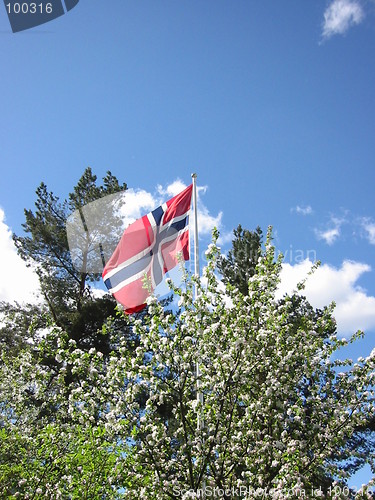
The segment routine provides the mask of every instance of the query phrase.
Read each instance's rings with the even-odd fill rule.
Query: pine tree
[[[48,332],[53,328],[60,330],[65,339],[73,341],[75,346],[84,352],[89,352],[91,348],[101,353],[106,360],[110,353],[116,350],[120,342],[125,341],[130,349],[136,348],[137,339],[117,309],[117,302],[108,294],[96,294],[93,286],[101,277],[102,266],[97,237],[100,232],[105,240],[107,250],[115,247],[123,230],[121,215],[117,211],[124,202],[123,194],[127,188],[126,183],[122,184],[108,171],[101,186],[97,184],[97,178],[88,167],[66,200],[61,201],[42,182],[36,191],[35,210],[25,209],[24,235],[12,235],[19,254],[38,274],[43,300],[37,304],[0,304],[2,323],[0,330],[0,361],[12,357],[17,357],[19,352],[29,349],[36,362],[40,362],[47,371],[50,382],[51,404],[46,405],[33,388],[27,394],[29,404],[38,409],[40,416],[47,415],[53,420],[56,408],[53,402],[56,389],[54,381],[59,380],[59,384],[63,383],[62,390],[68,398],[74,382],[80,381],[81,374],[73,372],[71,365],[63,365],[55,360],[54,353],[57,348],[57,337],[49,337]],[[87,215],[87,207],[103,199],[93,231],[86,231],[82,223],[76,225],[80,238],[78,257],[73,252],[78,249],[69,247],[67,233],[67,219],[77,214]],[[44,349],[37,348],[45,335],[46,339]],[[139,317],[148,312],[144,310]],[[110,203],[115,198],[116,203]]]
[[[223,281],[225,284],[229,283],[237,288],[242,293],[246,295],[248,291],[248,280],[254,275],[257,262],[261,253],[262,237],[262,229],[258,226],[254,232],[243,228],[240,224],[233,232],[234,236],[232,243],[232,248],[228,253],[227,257],[222,256],[219,261],[218,268],[223,276]]]
[[[125,183],[121,184],[109,171],[104,178],[102,185],[97,186],[97,178],[92,172],[91,168],[87,168],[67,199],[61,202],[58,197],[48,190],[46,185],[42,182],[36,191],[35,211],[25,209],[24,236],[13,236],[19,254],[28,264],[34,266],[39,277],[40,285],[46,308],[52,317],[56,325],[63,329],[71,339],[75,340],[80,348],[87,350],[93,347],[108,355],[111,349],[111,341],[108,334],[103,334],[101,330],[106,318],[115,314],[116,301],[107,295],[103,297],[94,296],[91,286],[101,278],[100,269],[90,270],[88,264],[93,251],[92,235],[82,231],[82,237],[87,239],[82,258],[85,265],[78,267],[74,265],[67,238],[66,223],[68,216],[75,211],[80,211],[88,204],[106,196],[124,192],[127,188]],[[121,226],[120,220],[116,227],[107,232],[117,243]],[[108,214],[102,214],[103,224],[108,224]]]

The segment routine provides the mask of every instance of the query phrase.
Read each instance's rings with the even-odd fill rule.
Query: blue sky
[[[202,205],[202,245],[208,244],[210,223],[219,224],[224,250],[228,249],[229,233],[240,223],[247,228],[274,226],[276,248],[286,254],[283,286],[286,291],[305,273],[314,257],[322,261],[321,269],[307,291],[314,306],[336,299],[339,333],[348,336],[353,329],[366,328],[366,337],[352,355],[368,355],[375,343],[375,217],[374,202],[375,160],[375,2],[371,0],[295,0],[260,2],[245,0],[113,0],[109,1],[81,0],[74,9],[52,22],[24,32],[12,34],[5,9],[0,10],[1,67],[0,160],[0,252],[23,277],[25,293],[36,285],[31,275],[27,275],[15,255],[9,237],[10,231],[21,232],[23,209],[33,207],[35,189],[43,180],[54,193],[64,198],[88,165],[101,178],[108,169],[132,189],[133,210],[148,210],[162,197],[168,197],[179,186],[190,183],[190,172],[197,171]],[[0,298],[14,299],[5,274],[0,289]]]

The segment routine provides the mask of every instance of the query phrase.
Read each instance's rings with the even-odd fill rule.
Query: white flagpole
[[[198,225],[197,202],[197,194],[196,183],[197,173],[191,174],[193,186],[193,195],[194,217],[194,271],[195,275],[200,276],[199,259],[199,253],[198,230]],[[197,287],[195,287],[195,299],[197,295]]]
[[[192,173],[193,193],[194,217],[194,272],[197,277],[200,277],[199,255],[198,228],[197,196],[197,188],[196,183],[197,173]],[[204,421],[202,416],[203,412],[203,394],[200,390],[201,383],[200,382],[200,375],[201,375],[199,363],[199,359],[197,359],[196,364],[197,393],[197,401],[199,402],[200,406],[197,417],[197,428],[198,432],[203,430],[204,425]],[[198,294],[198,287],[196,284],[194,292],[194,299],[196,299]],[[205,491],[205,482],[203,479],[202,486]],[[205,493],[203,490],[203,498],[205,498]]]
[[[199,256],[198,228],[197,200],[197,192],[196,183],[197,173],[192,173],[193,191],[194,218],[194,272],[197,277],[200,277]],[[200,379],[199,381],[200,373],[199,362],[197,359],[196,365],[197,387],[197,400],[203,405],[203,394],[199,391],[200,385]],[[200,411],[198,414],[198,430],[201,430],[203,427],[203,422],[201,418]],[[196,284],[194,294],[194,299],[196,299],[198,294],[198,288]]]

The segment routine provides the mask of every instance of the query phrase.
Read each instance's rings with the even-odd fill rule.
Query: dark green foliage
[[[127,188],[126,184],[121,184],[109,171],[104,178],[102,185],[97,186],[97,178],[88,167],[66,200],[60,202],[59,198],[49,191],[43,182],[36,191],[37,196],[35,211],[25,210],[26,221],[23,225],[25,236],[13,236],[19,255],[30,265],[34,265],[40,281],[41,290],[50,313],[56,325],[60,327],[84,350],[93,347],[108,355],[111,349],[110,333],[102,333],[102,327],[106,318],[115,314],[116,304],[115,300],[108,296],[101,298],[93,296],[89,284],[99,280],[101,276],[101,272],[90,272],[85,266],[78,270],[73,264],[67,238],[66,223],[67,217],[75,210],[80,209],[89,203],[108,195],[124,192]],[[24,323],[30,316],[30,312],[23,308]],[[88,263],[90,248],[88,240],[87,252],[83,259]],[[103,215],[103,225],[107,221]],[[114,234],[114,239],[118,240],[118,235]],[[22,315],[20,309],[17,313]],[[34,314],[38,315],[34,309]]]
[[[253,232],[243,228],[240,224],[233,232],[235,237],[232,242],[232,248],[228,253],[228,257],[222,257],[219,261],[218,267],[223,276],[224,284],[229,283],[237,288],[242,294],[247,295],[248,291],[248,281],[250,277],[254,275],[256,265],[261,252],[262,236],[262,231],[259,226]]]

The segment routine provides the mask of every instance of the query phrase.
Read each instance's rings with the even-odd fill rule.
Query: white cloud
[[[339,238],[347,240],[352,239],[357,242],[359,237],[366,240],[370,245],[375,245],[375,222],[373,218],[369,216],[358,216],[351,214],[348,210],[341,208],[341,214],[336,216],[331,214],[329,217],[328,222],[320,224],[319,227],[314,228],[315,235],[319,240],[323,240],[329,245],[333,245]],[[298,211],[295,209],[290,209],[293,211]],[[344,231],[344,226],[346,227],[346,231]]]
[[[338,218],[340,217],[331,216],[329,224],[329,228],[325,230],[316,229],[314,230],[317,238],[320,240],[324,240],[328,245],[332,245],[339,237],[341,234],[341,227],[343,224],[349,222],[344,218]]]
[[[375,245],[375,223],[368,220],[368,219],[364,219],[362,223],[362,226],[366,233],[366,237],[368,240],[370,244]]]
[[[140,218],[147,213],[151,211],[161,204],[161,199],[156,198],[150,193],[144,190],[140,189],[133,189],[131,188],[126,191],[124,196],[125,202],[120,211],[122,216],[124,219],[124,227],[135,221],[136,219]]]
[[[332,245],[337,239],[340,235],[340,228],[336,227],[331,229],[323,231],[315,229],[315,233],[319,240],[324,240],[328,245]]]
[[[207,207],[203,203],[201,197],[201,193],[204,194],[207,190],[207,186],[198,186],[197,188],[197,192],[198,216],[198,227],[200,235],[209,235],[214,227],[220,230],[222,223],[222,217],[223,213],[221,211],[215,216],[211,215]]]
[[[311,215],[313,212],[312,207],[309,205],[302,207],[298,205],[296,207],[291,209],[292,212],[296,212],[297,214],[305,216],[306,215]]]
[[[235,237],[234,236],[233,231],[229,232],[226,232],[220,233],[220,235],[218,239],[218,245],[222,245],[222,246],[232,242],[233,241]]]
[[[0,300],[8,302],[12,302],[16,301],[20,303],[25,302],[36,302],[38,299],[39,283],[37,276],[33,270],[27,267],[24,261],[18,255],[12,239],[12,232],[5,222],[5,212],[0,208],[0,260],[3,264],[2,269],[0,285]]]
[[[365,290],[356,284],[360,277],[365,273],[371,271],[370,265],[352,261],[344,261],[341,267],[337,268],[326,264],[321,266],[307,279],[305,288],[302,292],[314,307],[321,308],[333,301],[337,302],[334,314],[337,321],[339,334],[343,335],[354,332],[359,329],[368,330],[375,329],[375,297],[367,294]],[[296,287],[297,283],[303,280],[311,269],[313,263],[307,259],[297,265],[283,264],[281,275],[281,283],[278,290],[278,298],[285,293],[291,293]]]
[[[221,226],[221,222],[223,213],[221,212],[216,216],[211,215],[206,207],[202,204],[198,198],[198,229],[200,235],[207,235],[211,234],[212,229],[215,227],[219,229]]]
[[[90,290],[90,291],[92,295],[95,299],[99,299],[107,295],[108,295],[109,292],[106,290],[105,290],[98,288],[92,287]]]
[[[336,34],[344,34],[348,29],[354,25],[360,24],[364,17],[364,13],[360,3],[356,0],[334,0],[327,8],[324,14],[323,30],[322,34],[323,38],[327,39]]]
[[[173,197],[175,196],[180,192],[182,191],[188,186],[179,179],[176,179],[175,181],[165,187],[159,185],[158,184],[157,189],[161,196],[167,195],[169,197]]]

